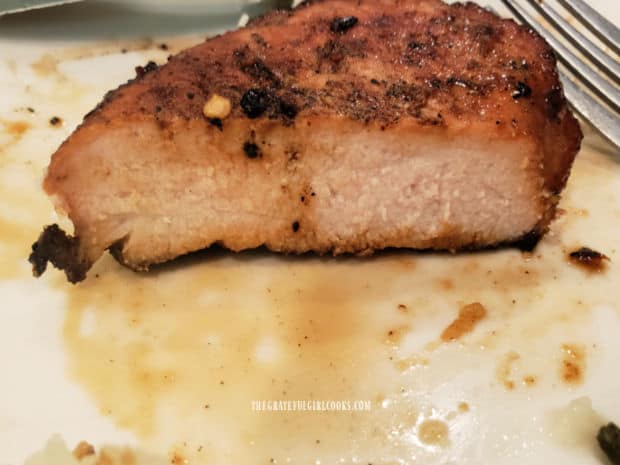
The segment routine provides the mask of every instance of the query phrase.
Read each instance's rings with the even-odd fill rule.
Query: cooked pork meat
[[[388,247],[450,250],[482,248],[541,236],[547,229],[583,135],[567,106],[558,78],[554,54],[543,39],[530,30],[469,3],[449,6],[438,0],[309,0],[294,10],[273,12],[251,22],[247,27],[214,38],[170,58],[166,65],[140,67],[134,80],[107,95],[53,156],[43,187],[75,225],[74,238],[55,228],[48,228],[34,247],[32,258],[36,274],[42,273],[48,260],[66,270],[70,280],[79,281],[107,248],[126,266],[139,270],[215,244],[237,251],[263,246],[281,253],[367,253]]]

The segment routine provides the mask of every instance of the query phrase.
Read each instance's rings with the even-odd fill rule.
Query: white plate
[[[25,257],[42,226],[58,220],[39,185],[50,155],[107,90],[132,77],[134,66],[165,57],[208,33],[234,25],[238,15],[171,16],[153,12],[145,16],[100,2],[29,14],[0,22],[0,464],[20,464],[56,436],[45,451],[29,459],[29,465],[73,463],[66,449],[85,439],[113,458],[117,450],[103,445],[127,447],[124,463],[255,464],[409,463],[508,464],[538,463],[601,464],[595,438],[596,429],[609,419],[620,421],[620,379],[617,368],[620,340],[620,155],[589,132],[561,205],[565,211],[532,257],[511,250],[457,256],[402,253],[367,259],[292,259],[258,253],[241,254],[208,253],[167,266],[148,275],[133,275],[108,257],[98,264],[90,279],[76,287],[68,285],[61,274],[52,270],[39,280],[32,279]],[[370,412],[253,412],[251,400],[309,400],[371,401]],[[480,301],[489,314],[457,342],[445,343],[439,338],[463,305]],[[596,248],[612,258],[606,273],[589,274],[567,263],[566,252],[583,245]],[[620,23],[620,6],[602,0],[592,3]],[[50,127],[52,116],[62,117],[63,125]],[[154,32],[157,40],[135,39]]]

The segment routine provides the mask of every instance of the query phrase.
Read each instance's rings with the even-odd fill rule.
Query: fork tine
[[[539,23],[530,16],[523,7],[518,4],[516,0],[503,0],[503,3],[521,20],[539,33],[551,46],[555,51],[560,60],[574,73],[582,78],[583,82],[589,86],[593,92],[610,105],[615,112],[620,112],[620,92],[617,88],[582,61]]]
[[[560,74],[565,93],[573,108],[585,119],[591,122],[600,132],[604,136],[618,147],[620,147],[620,118],[595,100],[586,92],[585,92],[565,74],[561,72]]]
[[[613,24],[591,7],[581,0],[559,0],[560,3],[572,13],[581,19],[584,25],[590,29],[596,36],[612,48],[616,54],[620,54],[620,30]]]
[[[601,70],[604,72],[618,84],[620,81],[620,63],[609,56],[579,31],[573,27],[556,12],[556,10],[549,6],[548,3],[537,0],[528,0],[531,5],[535,8],[553,25],[591,60],[599,65]]]

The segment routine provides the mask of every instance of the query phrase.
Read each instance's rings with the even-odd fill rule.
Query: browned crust
[[[93,263],[83,257],[80,250],[80,239],[70,236],[60,229],[58,225],[54,224],[46,227],[37,241],[32,245],[32,252],[28,259],[32,266],[34,276],[39,277],[46,271],[48,262],[58,269],[64,271],[69,282],[75,284],[84,280]],[[464,244],[461,238],[446,238],[446,242],[440,247],[424,248],[416,249],[421,252],[428,251],[435,251],[439,249],[468,251],[487,250],[492,250],[505,247],[513,247],[530,252],[534,250],[546,231],[538,227],[515,240],[506,241],[482,247],[474,242],[470,244]],[[135,271],[148,271],[154,263],[132,263],[125,260],[122,251],[124,241],[119,241],[108,248],[111,255],[121,264]],[[320,255],[333,255],[334,257],[346,255],[371,256],[380,249],[363,249],[347,253],[331,248],[323,250],[314,250],[313,253]],[[304,255],[304,253],[279,249],[277,252],[293,255]],[[394,248],[388,245],[382,250]]]

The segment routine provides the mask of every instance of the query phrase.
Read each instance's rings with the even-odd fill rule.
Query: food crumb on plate
[[[464,335],[472,331],[479,322],[487,316],[487,311],[485,307],[478,302],[476,302],[462,307],[456,320],[455,320],[441,333],[441,341],[448,342],[458,340]]]
[[[423,444],[433,446],[440,446],[444,447],[449,445],[449,426],[443,421],[434,419],[424,420],[420,426],[418,432],[418,438]]]
[[[58,127],[62,125],[63,124],[63,120],[59,117],[58,116],[54,116],[50,118],[49,122],[51,126]]]
[[[72,453],[74,457],[78,460],[82,460],[84,458],[95,454],[94,446],[85,441],[81,441],[74,449]]]
[[[514,378],[513,380],[512,376],[512,372],[514,363],[522,357],[517,353],[512,351],[507,353],[506,353],[500,361],[497,368],[496,375],[497,378],[503,385],[507,390],[514,390],[515,386]]]
[[[565,384],[578,384],[582,383],[585,369],[585,348],[582,346],[574,344],[562,344],[562,350],[564,354],[561,367],[561,377]]]

